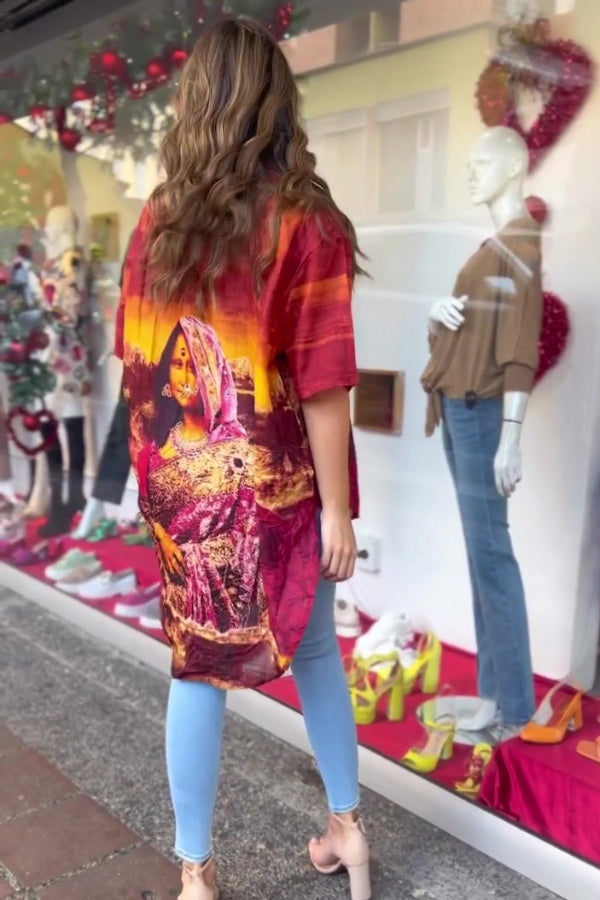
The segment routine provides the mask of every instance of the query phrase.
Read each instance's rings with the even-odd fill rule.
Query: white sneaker
[[[361,632],[358,607],[354,604],[340,598],[336,598],[334,614],[336,634],[341,637],[351,638],[359,636]]]
[[[77,594],[80,598],[92,601],[104,600],[132,593],[137,587],[137,577],[134,571],[130,569],[115,573],[106,570],[78,587]]]
[[[125,618],[137,618],[144,613],[149,604],[160,597],[162,593],[162,586],[159,582],[147,588],[137,591],[130,595],[123,596],[121,600],[115,605],[114,611],[117,616]]]
[[[146,609],[141,613],[138,620],[141,627],[149,629],[162,629],[160,606],[160,600],[157,598],[148,602]]]

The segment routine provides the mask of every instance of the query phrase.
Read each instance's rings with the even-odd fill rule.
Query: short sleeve
[[[282,337],[280,350],[286,354],[299,399],[305,400],[323,391],[341,387],[350,389],[358,383],[354,330],[352,314],[353,262],[352,249],[345,235],[332,225],[321,230],[316,222],[310,228],[306,239],[309,246],[290,285],[283,321],[279,330]]]
[[[148,216],[147,206],[142,212],[140,221],[130,236],[125,253],[119,279],[120,293],[120,300],[117,308],[116,317],[114,355],[122,361],[124,354],[124,340],[126,301],[127,293],[141,293],[141,280],[142,276],[139,265],[134,267],[134,260],[141,261],[143,253],[143,244],[147,230]],[[132,286],[132,280],[140,283]]]

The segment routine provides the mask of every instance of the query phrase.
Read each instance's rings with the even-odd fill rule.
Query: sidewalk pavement
[[[143,900],[167,900],[178,896],[180,879],[178,868],[150,846],[87,794],[79,789],[42,755],[22,742],[6,727],[0,725],[0,900]]]
[[[103,642],[101,622],[93,636],[0,586],[0,644],[2,648],[2,717],[6,727],[0,738],[0,862],[0,900],[176,900],[179,877],[173,853],[174,831],[164,760],[164,718],[170,679]],[[221,782],[215,820],[215,839],[223,900],[348,900],[348,878],[322,878],[310,866],[305,842],[325,826],[327,805],[321,782],[308,756],[230,712],[226,717]],[[374,895],[378,900],[555,900],[555,896],[372,792],[365,789],[361,803],[371,842]]]

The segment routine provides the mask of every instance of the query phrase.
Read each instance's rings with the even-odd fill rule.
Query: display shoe
[[[91,601],[98,601],[131,594],[137,587],[137,577],[135,571],[130,569],[119,572],[104,571],[79,586],[76,592],[79,597]]]
[[[356,723],[360,725],[370,725],[375,721],[379,702],[386,697],[388,706],[387,715],[389,721],[401,721],[404,716],[404,694],[403,671],[398,655],[394,654],[389,656],[373,657],[364,661],[365,668],[358,671],[355,683],[350,687],[352,704]]]
[[[580,741],[577,745],[576,750],[578,754],[588,759],[597,763],[600,763],[600,736],[595,740],[590,740]]]
[[[439,688],[441,667],[442,645],[434,633],[430,632],[421,637],[416,650],[416,658],[412,665],[408,666],[403,659],[405,690],[407,694],[412,692],[417,684],[420,684],[422,692],[426,694],[436,694]]]
[[[114,610],[116,615],[125,618],[135,618],[139,617],[152,601],[160,597],[162,591],[162,587],[160,583],[155,583],[149,587],[134,592],[121,598],[116,605]]]
[[[464,779],[455,783],[455,790],[461,794],[473,798],[479,794],[485,772],[492,758],[493,753],[493,749],[489,744],[481,743],[475,746],[471,755],[466,775]]]
[[[559,693],[568,686],[568,681],[563,681],[554,686],[545,697],[531,720],[520,732],[521,739],[529,743],[540,744],[556,744],[563,741],[567,732],[579,730],[583,725],[583,719],[582,702],[583,692],[579,690],[563,698],[559,702],[555,703]]]
[[[448,715],[441,715],[434,721],[425,723],[425,729],[427,733],[427,741],[422,748],[416,747],[409,750],[401,760],[403,765],[415,771],[423,773],[430,773],[436,770],[441,760],[450,760],[453,755],[453,747],[456,725],[455,717]]]
[[[20,567],[26,567],[49,562],[58,558],[62,552],[62,539],[52,541],[43,541],[30,548],[26,546],[21,547],[11,554],[11,561],[16,565]]]
[[[87,561],[83,561],[78,565],[74,566],[56,582],[56,587],[62,591],[71,594],[77,594],[82,586],[87,584],[91,580],[99,576],[103,571],[102,563],[95,557]]]
[[[336,598],[334,612],[335,628],[337,636],[349,638],[358,637],[361,633],[359,611],[357,606],[343,599]]]
[[[368,631],[363,634],[357,639],[354,650],[354,656],[365,659],[377,654],[387,653],[394,649],[398,651],[409,645],[414,638],[414,630],[409,618],[406,613],[386,613],[371,626]]]
[[[93,561],[97,561],[96,554],[89,552],[85,552],[76,547],[66,552],[64,555],[45,569],[44,575],[48,580],[57,581],[69,574],[74,568],[84,563]]]
[[[104,519],[97,523],[87,537],[88,542],[93,543],[97,543],[119,536],[119,529],[118,522],[114,519]]]
[[[219,893],[216,881],[216,864],[213,857],[203,865],[184,861],[182,869],[182,890],[177,900],[218,900]]]
[[[25,537],[25,522],[21,507],[12,506],[9,512],[0,517],[0,542],[12,543]]]
[[[363,824],[359,817],[355,822],[345,820],[336,814],[331,814],[328,830],[322,838],[312,838],[308,847],[310,859],[315,869],[322,875],[333,875],[346,868],[349,876],[351,896],[352,900],[371,900],[370,867],[370,854]]]
[[[140,613],[139,620],[140,626],[147,629],[162,630],[161,607],[160,599],[158,597],[149,602],[143,612]]]

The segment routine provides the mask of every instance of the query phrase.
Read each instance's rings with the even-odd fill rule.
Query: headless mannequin
[[[89,391],[86,360],[80,359],[80,364],[72,367],[69,372],[60,371],[56,388],[46,399],[46,406],[62,424],[68,447],[69,464],[67,501],[63,503],[63,450],[60,440],[56,441],[45,454],[45,461],[36,461],[36,476],[34,488],[27,511],[29,515],[43,515],[47,510],[48,492],[50,501],[48,521],[40,530],[40,536],[50,536],[67,532],[73,515],[84,507],[83,482],[85,457],[84,434],[84,398]],[[86,272],[82,255],[76,248],[77,221],[73,212],[68,207],[54,207],[48,211],[46,223],[46,240],[48,260],[42,277],[44,289],[53,310],[61,310],[68,327],[61,336],[51,332],[47,358],[55,364],[84,355],[77,332],[82,318],[87,313]]]
[[[78,540],[83,540],[89,537],[99,523],[106,518],[106,502],[120,507],[125,490],[130,470],[129,437],[129,406],[123,394],[123,387],[121,383],[119,395],[100,461],[92,493],[88,499],[80,521],[73,533],[73,537]],[[123,277],[123,268],[122,266],[118,287],[122,289]],[[110,346],[114,345],[114,334],[110,334]],[[114,313],[116,302],[109,312]]]
[[[486,562],[482,563],[482,551],[474,549],[478,539],[473,537],[473,504],[469,509],[469,491],[473,492],[473,485],[457,476],[457,462],[468,460],[468,454],[459,457],[461,446],[453,446],[448,410],[444,407],[445,448],[456,485],[467,547],[476,616],[482,702],[475,713],[459,722],[459,729],[477,731],[487,728],[501,713],[500,737],[509,736],[528,720],[533,711],[532,678],[526,614],[521,580],[508,535],[505,507],[491,499],[487,511],[505,521],[490,539],[499,545],[490,551]],[[520,136],[510,128],[498,127],[486,132],[472,150],[469,162],[469,188],[473,203],[487,205],[498,232],[497,239],[502,240],[502,232],[513,223],[527,229],[530,219],[524,200],[524,182],[528,168],[528,150]],[[493,467],[493,480],[497,494],[503,501],[513,494],[522,476],[520,438],[529,398],[528,390],[504,390],[492,418],[497,414],[502,420],[493,420],[499,436],[490,460],[479,457],[479,465]],[[464,328],[475,298],[464,295],[438,300],[429,313],[429,328],[433,344],[445,329],[456,334]],[[508,635],[496,634],[496,623],[504,617],[521,638],[518,689],[512,685],[520,699],[507,702],[511,686],[499,676],[510,640]],[[504,577],[500,564],[496,565],[502,551],[511,560],[512,570]],[[541,289],[532,291],[532,303],[539,304],[541,325]],[[489,590],[489,570],[495,568],[496,584]],[[497,694],[489,685],[504,684]],[[486,491],[484,484],[476,486],[476,490]],[[476,401],[481,411],[486,402]],[[536,284],[539,275],[529,276]],[[510,666],[512,661],[506,658],[505,665]],[[482,678],[488,688],[482,690]],[[488,674],[481,675],[482,665]],[[502,709],[502,692],[506,708]],[[505,600],[497,599],[505,592]],[[495,313],[490,303],[490,315]],[[497,649],[503,642],[503,652]],[[460,444],[455,435],[454,444]]]

